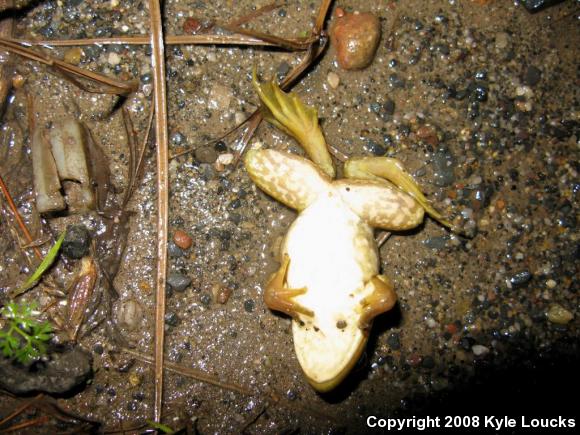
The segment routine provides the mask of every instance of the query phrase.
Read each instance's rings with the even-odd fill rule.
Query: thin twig
[[[160,1],[150,0],[151,39],[152,49],[152,64],[154,75],[154,98],[157,151],[157,188],[158,194],[157,203],[158,207],[157,218],[157,263],[156,286],[155,335],[155,379],[154,402],[154,422],[160,422],[162,410],[164,337],[165,295],[167,268],[168,213],[168,146],[167,113],[164,46]]]
[[[170,362],[165,362],[164,367],[168,370],[196,380],[205,383],[213,385],[223,389],[239,393],[245,395],[250,396],[256,394],[249,389],[249,388],[228,382],[221,381],[216,377],[195,369],[178,365]],[[153,358],[147,355],[142,354],[131,349],[123,349],[123,351],[148,364],[153,364]]]
[[[10,52],[53,68],[77,84],[76,78],[83,78],[102,85],[99,89],[95,90],[85,89],[90,92],[103,93],[109,93],[121,95],[127,95],[136,90],[139,85],[135,82],[122,82],[100,74],[89,71],[63,61],[33,50],[20,43],[4,38],[0,38],[0,47]]]
[[[225,35],[203,34],[198,35],[168,35],[165,39],[165,45],[229,45],[252,46],[259,46],[272,47],[277,45],[270,42],[240,34]],[[124,37],[96,38],[55,40],[41,40],[11,39],[12,42],[33,46],[58,47],[80,46],[93,45],[149,45],[151,40],[151,36],[126,36]]]
[[[32,400],[27,401],[20,406],[16,408],[13,412],[4,418],[0,421],[0,426],[4,425],[6,423],[23,412],[27,409],[32,406],[41,399],[43,398],[43,394],[38,394],[38,395],[31,399]]]
[[[25,421],[14,425],[5,429],[0,430],[0,433],[8,433],[21,430],[29,427],[43,424],[49,421],[49,416],[42,416],[37,418]]]
[[[37,258],[41,259],[42,255],[39,249],[34,245],[34,241],[16,206],[10,193],[1,175],[0,176],[0,187],[7,202],[17,222],[19,227],[23,233],[28,243],[32,248]]]

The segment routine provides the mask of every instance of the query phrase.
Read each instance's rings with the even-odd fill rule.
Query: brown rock
[[[335,46],[338,63],[340,67],[346,70],[351,70],[362,69],[370,65],[374,58],[380,39],[381,31],[379,19],[374,15],[370,13],[346,13],[341,16],[338,16],[331,30],[331,42]]]
[[[185,232],[181,230],[176,230],[174,233],[174,241],[177,246],[185,250],[190,248],[192,244],[192,238]]]

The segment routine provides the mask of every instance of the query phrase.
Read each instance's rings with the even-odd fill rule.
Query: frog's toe
[[[286,287],[284,283],[290,259],[287,253],[284,257],[282,264],[278,271],[273,275],[266,287],[264,294],[264,302],[270,309],[282,312],[294,318],[298,318],[300,314],[311,317],[315,314],[310,309],[306,308],[293,299],[295,297],[305,294],[307,290],[306,288],[291,289]]]
[[[367,283],[367,287],[370,287],[371,293],[361,301],[362,311],[358,325],[360,329],[367,330],[371,326],[374,318],[379,315],[392,309],[396,302],[397,298],[392,282],[385,275],[376,275]]]

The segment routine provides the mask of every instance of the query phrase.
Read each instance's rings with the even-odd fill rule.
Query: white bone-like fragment
[[[64,199],[60,193],[61,187],[56,165],[51,150],[50,145],[42,129],[36,129],[33,135],[31,146],[31,151],[33,167],[33,176],[36,195],[36,202],[37,208],[40,213],[54,212],[64,210],[66,206]]]
[[[81,194],[79,202],[74,207],[81,210],[94,209],[94,195],[90,180],[89,166],[87,161],[86,132],[82,124],[73,119],[67,119],[54,125],[50,132],[50,141],[55,162],[61,180],[71,180],[80,183],[81,187]]]

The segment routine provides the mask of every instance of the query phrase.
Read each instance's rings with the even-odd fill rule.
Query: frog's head
[[[296,353],[301,366],[310,384],[319,392],[326,392],[331,390],[341,383],[359,359],[367,341],[368,335],[368,329],[361,329],[356,321],[349,321],[344,319],[355,319],[359,316],[353,313],[354,315],[338,319],[334,316],[327,322],[316,322],[316,326],[311,322],[305,322],[298,320],[293,320],[293,334]]]

